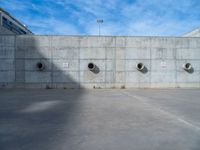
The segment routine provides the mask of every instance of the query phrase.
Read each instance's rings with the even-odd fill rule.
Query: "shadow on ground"
[[[52,47],[49,46],[43,47],[39,47],[37,41],[29,36],[23,36],[17,40],[13,63],[15,62],[15,85],[22,88],[28,86],[48,88],[50,90],[40,89],[16,90],[12,89],[0,91],[0,150],[42,150],[59,149],[59,142],[63,141],[63,136],[72,134],[70,131],[72,124],[68,122],[73,122],[75,118],[74,113],[80,109],[77,102],[81,96],[84,90],[55,90],[51,89],[57,84],[59,84],[64,88],[69,85],[78,89],[80,86],[71,76],[54,64],[53,59]],[[45,64],[45,68],[39,71],[37,67],[38,62],[42,62]],[[70,136],[67,136],[64,141],[69,141]],[[46,50],[45,54],[41,53],[42,48]],[[57,77],[53,74],[58,73]],[[6,55],[8,53],[0,53]],[[52,56],[45,56],[49,54]]]

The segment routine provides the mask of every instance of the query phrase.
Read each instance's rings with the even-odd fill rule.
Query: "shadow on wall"
[[[16,82],[16,86],[42,88],[80,88],[79,78],[79,72],[78,55],[77,50],[80,48],[70,48],[65,45],[64,41],[60,41],[59,37],[55,36],[18,36],[16,42],[16,52],[15,56],[16,58],[16,74],[15,78]]]
[[[19,90],[0,91],[1,98],[0,123],[0,150],[9,150],[14,148],[16,150],[50,150],[61,149],[59,146],[65,143],[70,146],[71,136],[76,128],[77,120],[74,114],[80,113],[80,107],[76,101],[79,101],[84,91],[83,89],[79,90],[64,90],[24,89],[23,92]],[[67,58],[64,57],[60,58],[53,53],[66,48],[62,47],[55,49],[52,45],[52,37],[42,37],[20,36],[15,38],[15,44],[16,48],[14,53],[7,51],[4,55],[13,54],[14,60],[11,55],[10,57],[4,61],[8,62],[12,62],[15,68],[15,87],[45,87],[49,89],[58,86],[65,88],[76,88],[80,86],[73,77],[76,73],[77,70],[71,70],[66,66],[62,66]],[[63,69],[59,66],[67,67]],[[4,96],[9,94],[9,97]],[[6,50],[13,50],[12,48]],[[75,78],[78,78],[78,74]]]

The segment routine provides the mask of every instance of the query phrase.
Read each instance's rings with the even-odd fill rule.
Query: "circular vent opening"
[[[183,65],[183,68],[188,71],[192,69],[192,65],[189,63],[187,63]]]
[[[144,69],[144,64],[142,63],[138,63],[136,66],[137,69],[141,71],[142,70]]]
[[[93,63],[89,63],[88,66],[89,70],[94,70],[95,66]]]
[[[40,62],[38,62],[36,66],[39,71],[45,70],[44,69],[44,64]]]

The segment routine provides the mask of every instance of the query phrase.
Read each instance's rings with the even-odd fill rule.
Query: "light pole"
[[[99,26],[99,37],[101,34],[100,25],[104,22],[103,19],[98,19],[97,22]]]

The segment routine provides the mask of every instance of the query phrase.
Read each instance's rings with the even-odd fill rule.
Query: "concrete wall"
[[[196,29],[183,35],[183,37],[200,37],[200,28]]]
[[[14,33],[7,29],[1,26],[0,27],[0,35],[14,35]]]
[[[186,38],[164,37],[124,37],[72,36],[0,36],[0,87],[45,88],[98,88],[129,88],[133,87],[140,88],[155,88],[178,87],[200,87],[200,38]],[[90,72],[87,66],[89,62],[93,62],[99,69],[99,72]],[[183,71],[182,65],[187,62],[192,64],[193,68],[192,72]],[[143,72],[138,71],[135,66],[140,62],[146,65],[146,70]],[[37,62],[43,62],[45,65],[45,71],[38,71],[36,67]]]

